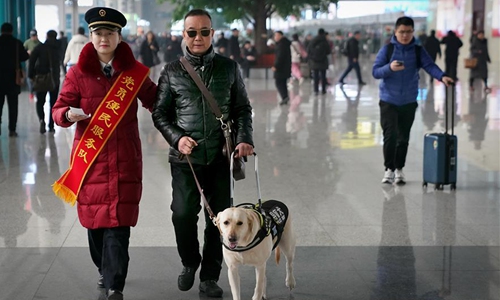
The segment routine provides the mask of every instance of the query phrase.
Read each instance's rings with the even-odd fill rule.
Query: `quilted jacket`
[[[138,102],[136,98],[88,171],[77,199],[77,208],[80,221],[83,226],[90,229],[124,226],[135,226],[138,220],[139,206],[142,190],[142,155],[137,118]],[[96,51],[91,43],[86,44],[81,53],[77,64],[69,69],[58,99],[52,110],[53,118],[56,124],[63,127],[68,127],[74,124],[66,120],[65,113],[69,110],[69,106],[82,108],[85,113],[94,115],[97,108],[121,72],[130,68],[139,63],[135,59],[129,46],[122,41],[115,51],[115,56],[112,63],[114,71],[112,78],[108,79],[104,76]],[[137,94],[144,107],[151,110],[155,101],[156,85],[147,77]],[[76,127],[71,156],[89,124],[90,118],[76,123]]]
[[[179,60],[164,65],[158,84],[157,100],[154,107],[152,115],[155,127],[160,131],[170,146],[169,162],[186,162],[186,160],[179,160],[178,142],[182,136],[189,136],[198,142],[198,146],[193,148],[190,158],[192,163],[206,165],[223,159],[222,150],[224,139],[221,127],[221,122],[217,120],[209,105],[196,85]],[[213,47],[204,56],[198,57],[186,52],[186,59],[194,68],[216,100],[223,115],[223,121],[232,120],[237,133],[236,144],[243,142],[253,145],[252,132],[252,111],[242,78],[236,62],[213,52]]]

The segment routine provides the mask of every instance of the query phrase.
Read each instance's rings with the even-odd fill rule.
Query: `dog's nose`
[[[237,240],[236,236],[229,236],[228,240],[232,243],[237,241]]]

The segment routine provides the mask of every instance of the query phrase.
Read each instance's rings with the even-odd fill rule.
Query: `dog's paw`
[[[287,287],[291,290],[295,288],[296,282],[294,277],[292,276],[286,278],[285,283],[286,287]]]

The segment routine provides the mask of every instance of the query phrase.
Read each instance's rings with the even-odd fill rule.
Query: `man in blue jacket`
[[[418,71],[421,67],[430,75],[448,85],[453,82],[433,61],[427,52],[415,43],[414,33],[414,20],[408,17],[399,17],[396,22],[394,34],[391,39],[390,45],[386,45],[378,52],[371,74],[377,79],[382,79],[379,86],[380,96],[380,120],[383,131],[383,148],[385,171],[382,183],[406,184],[406,180],[403,171],[405,164],[411,128],[413,123],[417,106],[418,85],[419,79]]]

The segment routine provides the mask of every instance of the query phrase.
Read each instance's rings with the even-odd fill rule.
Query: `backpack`
[[[348,39],[344,39],[344,41],[343,39],[339,46],[339,51],[342,55],[347,56],[348,56],[348,49],[347,45],[348,43]]]
[[[314,60],[312,61],[317,61],[321,62],[328,54],[328,51],[325,46],[323,42],[318,42],[313,46],[314,45],[309,46],[311,47],[310,55],[308,55],[308,58]]]
[[[417,68],[418,69],[422,67],[421,60],[421,54],[422,46],[416,45],[415,46],[415,52],[416,56]],[[394,44],[390,43],[387,46],[386,56],[386,60],[389,64],[391,58],[394,51]]]

